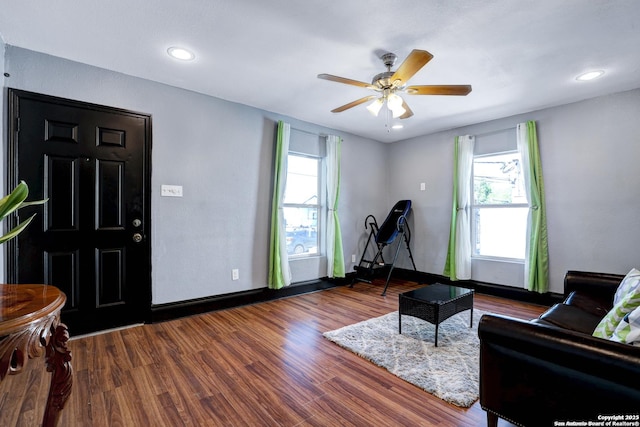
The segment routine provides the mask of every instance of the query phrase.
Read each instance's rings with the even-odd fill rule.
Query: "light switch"
[[[183,187],[179,185],[162,185],[161,188],[161,196],[166,197],[182,197],[183,195]]]
[[[426,183],[422,182],[421,184],[420,182],[420,189],[421,191],[425,191],[426,189]]]

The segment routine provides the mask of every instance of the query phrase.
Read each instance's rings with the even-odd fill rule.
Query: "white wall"
[[[570,269],[617,273],[624,274],[640,264],[638,245],[640,241],[640,174],[637,169],[640,156],[640,89],[630,91],[470,126],[404,141],[392,145],[389,158],[390,178],[390,192],[395,199],[408,198],[413,199],[414,256],[419,270],[441,275],[445,264],[451,211],[453,144],[455,135],[482,134],[508,128],[527,120],[536,120],[546,193],[550,264],[550,291],[563,293],[563,275]],[[522,286],[522,265],[474,261],[472,279],[505,285]],[[426,182],[426,191],[419,191],[419,182]]]
[[[5,68],[12,76],[5,82],[8,87],[152,114],[153,145],[152,155],[152,300],[156,304],[262,288],[266,286],[268,267],[268,246],[273,154],[276,121],[280,119],[290,122],[292,127],[321,134],[334,133],[343,137],[343,165],[341,217],[348,269],[360,232],[357,226],[371,210],[386,209],[379,200],[388,178],[383,164],[388,147],[382,144],[253,108],[184,90],[11,46],[6,46]],[[161,184],[183,185],[184,198],[159,197]],[[240,269],[240,281],[231,281],[232,268]],[[294,275],[294,281],[307,279]]]

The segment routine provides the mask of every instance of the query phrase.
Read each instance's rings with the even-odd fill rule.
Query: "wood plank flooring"
[[[474,426],[485,426],[485,414],[477,403],[467,410],[451,405],[324,339],[321,333],[397,310],[398,294],[420,287],[417,283],[397,281],[391,283],[385,297],[380,296],[382,284],[359,283],[353,288],[341,287],[285,299],[72,339],[69,345],[73,355],[74,379],[73,392],[62,414],[61,426]],[[32,359],[23,373],[5,379],[0,386],[0,426],[35,426],[41,421],[49,382],[43,359]],[[474,307],[526,319],[537,317],[545,307],[476,294]]]

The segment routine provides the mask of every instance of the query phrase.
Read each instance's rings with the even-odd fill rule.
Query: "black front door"
[[[34,206],[18,211],[25,218],[34,212],[39,213],[26,230],[10,243],[8,253],[8,276],[10,283],[43,283],[56,286],[67,294],[67,302],[62,314],[62,321],[67,324],[72,335],[141,322],[148,317],[151,301],[150,278],[150,154],[151,120],[149,115],[15,90],[9,90],[9,121],[10,134],[9,153],[10,190],[22,179],[29,185],[29,200],[49,198],[45,206]]]

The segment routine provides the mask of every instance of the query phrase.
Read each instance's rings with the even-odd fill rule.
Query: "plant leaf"
[[[49,199],[47,197],[46,199],[33,201],[26,201],[21,204],[17,209],[20,209],[28,206],[39,205],[45,204]]]
[[[34,214],[26,220],[19,224],[7,233],[4,235],[0,237],[0,244],[1,244],[15,237],[25,229],[30,223],[37,214]]]
[[[8,195],[0,199],[0,220],[1,220],[14,211],[20,207],[20,206],[28,196],[28,188],[27,184],[22,180],[15,189]]]

